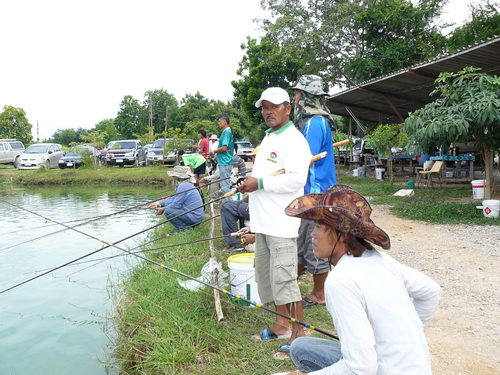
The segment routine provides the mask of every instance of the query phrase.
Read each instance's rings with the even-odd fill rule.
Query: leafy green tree
[[[21,108],[16,108],[12,106],[4,106],[3,110],[0,114],[0,138],[16,139],[26,144],[32,143],[32,126],[27,120],[25,111]]]
[[[119,138],[119,134],[117,129],[115,125],[115,120],[113,119],[104,119],[97,123],[94,128],[93,131],[95,131],[99,133],[105,133],[105,135],[102,140],[105,144],[106,144],[113,140],[118,140]]]
[[[89,131],[81,127],[76,129],[72,128],[64,129],[58,129],[52,136],[48,141],[68,146],[72,144],[78,144],[83,142],[82,135],[86,135]]]
[[[132,138],[134,132],[141,134],[147,132],[147,121],[146,123],[147,113],[138,100],[129,95],[126,95],[120,104],[120,108],[114,122],[114,124],[119,133],[121,138],[127,139]]]
[[[421,0],[417,3],[406,0],[385,0],[339,1],[321,0],[304,2],[297,0],[261,0],[264,8],[270,10],[276,21],[263,21],[267,38],[286,56],[301,56],[301,69],[298,73],[320,74],[329,85],[340,84],[350,86],[365,80],[379,76],[436,56],[444,50],[445,38],[440,34],[438,26],[433,26],[436,19],[440,16],[445,0]]]
[[[109,136],[108,135],[105,131],[101,131],[93,130],[86,134],[81,136],[83,142],[87,144],[89,144],[97,148],[102,148],[108,143],[105,139]]]
[[[283,54],[280,49],[279,45],[274,44],[272,40],[264,37],[259,43],[256,39],[247,38],[247,43],[242,45],[242,49],[246,50],[246,54],[240,63],[237,73],[242,79],[230,82],[235,89],[233,105],[243,110],[246,114],[254,126],[260,125],[261,129],[265,129],[260,111],[255,107],[255,103],[266,88],[275,86],[286,88],[296,79],[299,73],[299,69],[302,65],[299,57]]]
[[[472,12],[472,20],[462,26],[455,29],[449,39],[448,44],[450,50],[453,51],[463,48],[496,35],[500,35],[500,20],[499,7],[498,3],[487,0],[486,4],[480,4],[476,7],[470,5]]]
[[[384,124],[378,126],[375,130],[370,133],[370,135],[365,137],[365,141],[377,151],[378,155],[384,157],[388,158],[387,166],[389,177],[392,181],[393,176],[392,171],[392,147],[403,148],[409,144],[410,139],[407,133],[401,131],[402,124]]]
[[[430,95],[440,95],[435,101],[412,113],[405,121],[403,129],[412,137],[417,144],[421,144],[425,151],[430,151],[431,146],[437,143],[447,149],[451,143],[467,140],[475,140],[485,161],[486,188],[485,195],[488,200],[491,196],[492,162],[492,151],[500,149],[500,77],[479,73],[477,68],[468,67],[456,73],[441,73],[436,81],[437,87]]]
[[[145,115],[144,122],[149,125],[149,104],[152,103],[152,117],[153,133],[160,133],[165,131],[165,127],[167,112],[167,106],[168,108],[168,128],[172,127],[183,128],[184,122],[179,119],[178,110],[179,105],[177,100],[174,96],[163,89],[147,91],[144,95],[143,115]],[[143,132],[136,131],[135,133],[142,134]]]

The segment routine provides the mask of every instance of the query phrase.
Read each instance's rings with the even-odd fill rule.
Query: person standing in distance
[[[217,155],[217,166],[218,164],[221,179],[220,184],[222,193],[225,194],[229,192],[231,183],[229,179],[231,175],[233,161],[234,145],[233,135],[229,125],[230,121],[228,115],[221,115],[219,118],[219,126],[222,132],[219,139],[218,146],[212,153]]]
[[[323,91],[323,79],[316,75],[302,75],[296,85],[290,89],[295,90],[294,101],[295,105],[294,112],[294,124],[299,128],[306,139],[313,155],[326,151],[328,156],[310,165],[307,182],[304,188],[304,194],[315,193],[322,193],[336,183],[336,175],[333,144],[331,129],[335,127],[335,123],[326,105],[325,97],[327,93]],[[324,284],[330,269],[330,264],[327,259],[316,258],[314,254],[310,235],[315,225],[313,221],[301,219],[298,241],[298,277],[305,271],[313,274],[313,290],[303,298],[302,303],[304,308],[316,305],[325,305]]]
[[[277,311],[301,321],[303,320],[301,297],[297,279],[297,239],[300,220],[286,215],[284,210],[291,201],[302,195],[308,172],[309,165],[312,157],[306,140],[294,126],[289,117],[292,109],[288,93],[283,88],[273,87],[265,90],[255,105],[261,109],[263,118],[269,127],[259,149],[251,176],[245,177],[245,182],[236,188],[244,193],[249,192],[250,217],[252,218],[252,232],[256,233],[255,258],[255,275],[260,299],[264,303],[274,302]],[[264,329],[253,338],[263,340],[290,337],[288,343],[280,347],[274,358],[279,359],[288,358],[290,344],[298,337],[304,336],[303,326],[293,323],[290,331],[288,320],[276,315],[276,321],[272,326]],[[284,173],[278,172],[284,169]]]

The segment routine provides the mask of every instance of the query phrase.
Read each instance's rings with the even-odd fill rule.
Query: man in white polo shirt
[[[246,177],[244,183],[237,188],[242,192],[249,192],[250,217],[252,217],[252,230],[256,235],[255,261],[256,277],[260,299],[264,303],[274,302],[277,311],[303,321],[301,298],[297,280],[297,238],[300,221],[285,214],[284,210],[291,201],[302,195],[307,178],[311,155],[310,148],[306,140],[289,119],[291,111],[290,97],[284,89],[273,87],[265,90],[256,104],[257,108],[261,107],[262,115],[269,128],[261,144],[255,162],[251,177]],[[294,339],[304,335],[303,327],[297,324],[292,324],[292,332],[286,319],[276,315],[276,323],[265,329],[253,338],[266,340],[291,336],[287,344],[281,346],[275,355],[276,359],[288,358],[289,346]]]

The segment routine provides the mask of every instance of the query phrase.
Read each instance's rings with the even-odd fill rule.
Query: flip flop
[[[317,305],[324,306],[327,304],[323,303],[320,303],[311,299],[307,297],[303,297],[302,302],[302,307],[304,308],[308,308]]]
[[[291,333],[290,333],[283,335],[278,335],[270,328],[265,328],[257,335],[252,336],[253,339],[259,340],[266,341],[278,339],[287,339],[291,337]]]
[[[283,360],[288,359],[290,358],[289,353],[290,355],[290,344],[286,343],[288,344],[283,344],[273,356],[275,360]],[[286,355],[281,354],[279,353],[283,353]]]

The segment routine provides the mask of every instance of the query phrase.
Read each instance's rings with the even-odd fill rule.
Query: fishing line
[[[336,340],[340,340],[337,336],[330,334],[330,333],[292,317],[269,308],[266,306],[247,299],[242,296],[236,295],[224,289],[193,277],[180,271],[155,261],[146,257],[116,246],[116,244],[125,240],[135,235],[133,235],[112,244],[99,239],[93,235],[87,234],[71,227],[67,229],[72,229],[77,232],[86,236],[107,244],[106,246],[62,265],[54,268],[51,270],[17,284],[1,291],[0,294],[17,287],[42,276],[55,270],[84,258],[104,249],[112,246],[116,248],[150,263],[154,264],[169,271],[180,275],[191,280],[193,280],[227,295],[233,299],[240,300],[253,306],[257,307],[286,319],[290,322],[301,325],[309,329],[314,330]],[[0,201],[19,208],[50,221],[64,226],[66,225],[58,222],[31,211],[23,207],[1,200]],[[224,199],[229,193],[217,199],[218,200]],[[229,192],[233,194],[234,196],[234,191]]]
[[[183,212],[180,214],[143,230],[126,237],[113,243],[109,243],[100,239],[99,238],[81,231],[72,227],[66,225],[62,223],[59,224],[73,230],[90,238],[96,239],[96,240],[106,245],[101,248],[93,251],[63,264],[41,274],[33,277],[26,280],[1,291],[0,294],[34,280],[47,274],[92,255],[105,249],[113,246],[123,251],[128,251],[115,245],[120,243],[166,223],[174,219],[191,212],[197,209],[231,196],[235,194],[236,190],[234,188],[233,190],[207,203],[187,211]],[[0,199],[0,202],[7,204],[26,211],[43,218],[48,221],[59,223],[54,220],[15,204]]]

